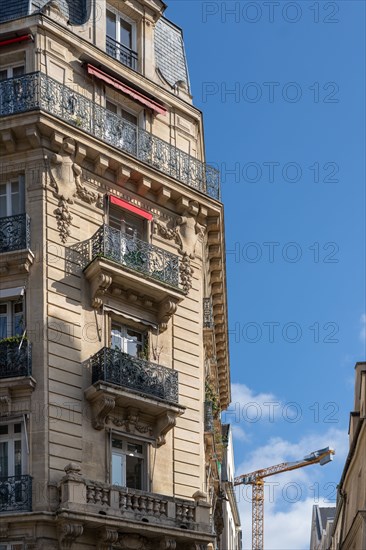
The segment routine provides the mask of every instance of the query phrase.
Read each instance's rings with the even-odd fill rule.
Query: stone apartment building
[[[354,406],[353,410],[350,414],[349,433],[349,451],[338,487],[337,498],[337,503],[332,532],[331,546],[327,547],[331,550],[366,550],[366,427],[365,423],[366,413],[366,362],[357,362],[355,368],[355,383]]]
[[[181,29],[164,18],[165,4],[160,0],[54,0],[48,1],[0,0],[0,482],[0,550],[133,549],[201,550],[217,548],[222,526],[220,476],[223,448],[220,414],[230,403],[230,390],[223,206],[220,200],[219,172],[205,163],[204,133],[201,112],[193,106]]]

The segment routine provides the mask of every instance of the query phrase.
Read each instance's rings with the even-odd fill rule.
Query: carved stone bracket
[[[177,415],[169,411],[168,411],[162,415],[157,419],[155,427],[155,435],[158,448],[164,444],[165,444],[166,440],[165,436],[171,429],[175,427],[176,423],[176,419]]]
[[[161,303],[159,309],[159,326],[161,333],[167,329],[168,323],[171,317],[176,313],[177,309],[177,301],[168,298]]]
[[[70,550],[77,538],[79,538],[83,533],[83,525],[80,523],[76,523],[64,522],[59,527],[59,540],[60,550]]]
[[[58,154],[53,154],[50,158],[51,185],[54,190],[54,195],[58,200],[58,206],[55,211],[56,218],[61,241],[65,243],[68,239],[71,233],[70,228],[73,219],[69,209],[70,204],[73,204],[75,196],[77,196],[86,203],[91,204],[95,203],[98,207],[102,207],[102,195],[89,191],[82,185],[81,180],[82,169],[75,161],[75,141],[71,138],[61,138],[58,134],[55,139],[56,143],[61,143],[60,149]]]
[[[6,416],[10,414],[11,412],[11,398],[10,393],[8,390],[7,395],[0,395],[0,416]]]
[[[177,544],[175,540],[169,537],[163,537],[165,538],[161,539],[160,544],[159,546],[160,550],[176,550]]]
[[[119,535],[117,530],[108,527],[104,527],[99,530],[98,534],[98,538],[97,549],[100,550],[110,550],[112,544],[114,544],[118,542]]]
[[[103,273],[101,273],[91,281],[91,286],[92,306],[97,309],[101,308],[103,304],[102,296],[106,293],[113,281],[112,277]]]
[[[104,395],[100,395],[99,397],[95,399],[92,403],[93,413],[93,427],[98,430],[103,429],[105,425],[106,419],[111,411],[115,408],[115,399],[112,397]]]

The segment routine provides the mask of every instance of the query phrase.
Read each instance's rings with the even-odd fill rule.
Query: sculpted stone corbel
[[[60,550],[71,550],[72,547],[77,538],[83,535],[83,525],[80,523],[76,523],[66,522],[59,525],[59,540]]]
[[[108,550],[110,549],[112,544],[116,544],[118,541],[119,535],[117,530],[108,527],[104,527],[99,530],[98,535],[99,541],[98,539],[97,548],[99,550]]]
[[[160,550],[176,550],[177,544],[175,540],[169,537],[163,537],[165,538],[161,539],[160,544],[159,546]]]
[[[92,306],[97,309],[103,305],[102,297],[107,291],[112,283],[112,277],[103,273],[101,273],[91,281],[91,286]]]
[[[168,411],[162,415],[157,419],[155,427],[155,434],[157,446],[159,447],[165,444],[166,440],[165,436],[171,429],[175,427],[176,423],[176,414]]]
[[[0,395],[0,416],[6,416],[10,414],[11,412],[11,396],[10,392],[7,388],[6,390],[6,394],[4,395]]]
[[[177,309],[177,302],[171,299],[166,299],[160,304],[159,311],[159,326],[161,333],[167,329],[168,323],[171,317],[176,313]]]
[[[105,425],[106,419],[109,414],[115,407],[115,399],[112,397],[103,395],[98,399],[97,399],[92,403],[93,413],[93,427],[98,430],[103,429]]]

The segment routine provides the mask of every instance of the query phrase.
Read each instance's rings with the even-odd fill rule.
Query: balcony
[[[42,73],[38,72],[19,77],[6,80],[0,82],[0,116],[6,116],[40,109],[78,128],[116,148],[134,157],[145,164],[152,167],[190,187],[202,192],[215,199],[220,201],[220,186],[218,170],[200,161],[163,140],[115,115],[78,93]]]
[[[125,418],[127,423],[119,424],[128,426],[128,431],[138,424],[141,430],[161,445],[165,443],[165,434],[175,425],[176,417],[184,413],[185,408],[178,404],[178,372],[166,367],[135,357],[116,349],[103,348],[91,358],[89,366],[92,372],[92,386],[87,389],[85,393],[87,399],[91,402],[94,412],[93,424],[96,429],[102,429],[108,416],[113,418],[113,412],[116,407],[121,409],[119,417]]]
[[[206,329],[213,329],[214,325],[213,316],[213,311],[211,298],[204,298],[203,301],[203,328]]]
[[[30,248],[30,220],[27,214],[20,214],[18,215],[0,218],[0,253],[16,251],[22,250]]]
[[[211,401],[205,401],[204,406],[204,429],[205,433],[213,433],[214,431],[214,420],[213,409],[213,405]]]
[[[178,403],[178,372],[151,362],[132,356],[119,350],[107,348],[104,348],[91,358],[92,374],[92,384],[101,381],[112,384],[159,399],[176,404]]]
[[[32,478],[28,475],[20,475],[22,476],[0,477],[0,513],[15,512],[28,512],[32,511]]]
[[[154,321],[160,324],[161,330],[165,329],[167,323],[176,310],[177,304],[183,299],[186,292],[184,284],[184,266],[178,256],[144,241],[129,236],[107,225],[102,225],[86,245],[82,247],[80,263],[84,268],[84,273],[91,286],[92,306],[98,308],[104,303],[107,290],[111,287],[117,288],[120,294],[124,293],[133,294],[137,300],[142,300],[144,309],[149,308],[153,310]]]
[[[127,534],[138,542],[134,548],[141,548],[142,537],[146,538],[145,543],[154,548],[163,547],[160,541],[165,541],[167,536],[170,540],[169,548],[185,549],[194,543],[201,543],[205,549],[207,543],[213,542],[212,526],[210,520],[210,504],[206,502],[204,495],[198,491],[193,495],[191,500],[178,498],[171,495],[165,495],[118,486],[88,479],[83,476],[79,467],[75,468],[75,464],[68,464],[65,468],[66,475],[60,481],[60,504],[58,512],[64,518],[71,517],[85,520],[87,514],[89,528],[94,530],[105,526],[111,533],[115,532],[114,542],[127,538]]]
[[[30,218],[26,213],[22,214],[0,218],[0,272],[5,275],[14,274],[24,271],[28,272],[33,262],[34,258],[33,254],[30,249]],[[0,99],[1,102],[1,94]]]
[[[133,271],[138,272],[145,276],[158,281],[162,283],[179,289],[179,257],[165,250],[139,239],[130,237],[122,232],[107,225],[103,225],[95,234],[91,240],[91,259],[102,257],[117,263],[126,268]]]
[[[13,339],[6,339],[0,342],[0,379],[20,377],[30,377],[32,372],[31,349],[31,344],[25,341],[24,341],[19,349],[20,341],[17,337]]]
[[[108,36],[107,35],[106,42],[106,51],[108,55],[118,60],[118,61],[136,71],[137,69],[138,56],[137,52],[136,52]]]

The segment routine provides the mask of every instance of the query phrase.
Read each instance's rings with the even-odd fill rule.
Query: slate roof
[[[56,0],[62,12],[70,23],[72,25],[81,25],[85,23],[88,18],[87,0]],[[27,0],[0,0],[0,22],[4,22],[13,19],[23,17],[28,15],[29,1]],[[35,0],[32,2],[35,7],[34,11],[43,8],[50,0]]]
[[[4,22],[10,20],[22,17],[28,15],[28,11],[29,1],[27,0],[0,0],[0,22]]]
[[[165,18],[163,17],[158,20],[155,29],[155,49],[156,63],[157,67],[166,81],[173,87],[179,81],[185,81],[188,91],[190,91],[189,77],[184,46],[182,30],[177,27]]]

